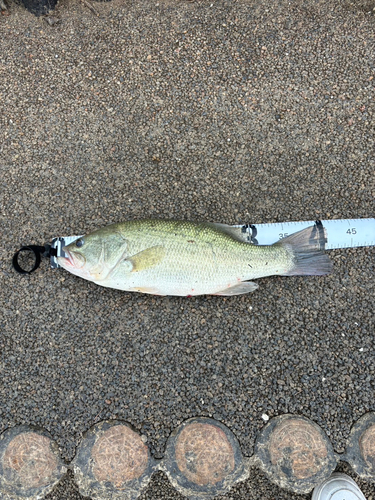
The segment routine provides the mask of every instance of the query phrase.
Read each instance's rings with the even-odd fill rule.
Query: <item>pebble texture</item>
[[[11,267],[12,254],[24,243],[43,243],[58,235],[81,234],[110,223],[140,217],[170,217],[228,223],[285,221],[374,216],[374,89],[374,1],[324,0],[265,2],[252,1],[178,2],[151,1],[95,3],[99,17],[78,0],[63,0],[54,11],[52,24],[36,17],[14,2],[0,19],[0,209],[1,244],[0,249],[0,430],[24,423],[45,428],[59,445],[62,457],[70,462],[85,431],[100,420],[117,419],[128,422],[143,436],[154,458],[160,458],[172,429],[193,416],[213,416],[233,431],[245,456],[253,455],[255,439],[267,418],[290,412],[310,418],[326,432],[336,452],[343,452],[353,422],[374,408],[374,248],[330,251],[335,270],[330,277],[275,277],[259,280],[259,290],[244,297],[161,298],[104,289],[59,270],[51,271],[46,264],[31,276],[18,276]],[[309,497],[285,492],[254,468],[249,478],[219,499],[299,499]],[[153,477],[141,499],[181,499],[161,471]],[[70,474],[48,497],[58,500],[81,498]],[[374,485],[359,482],[369,500],[375,498]]]

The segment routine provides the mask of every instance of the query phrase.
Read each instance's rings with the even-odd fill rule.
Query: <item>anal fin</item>
[[[128,291],[143,293],[161,296],[165,296],[166,295],[159,290],[159,289],[155,287],[150,287],[141,286],[137,287],[133,287],[128,289]]]
[[[232,296],[250,293],[254,291],[258,288],[259,285],[254,282],[249,282],[245,281],[247,282],[242,282],[226,289],[221,291],[214,294],[212,295],[227,296]]]

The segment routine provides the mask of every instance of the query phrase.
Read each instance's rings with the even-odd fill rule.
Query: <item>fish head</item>
[[[94,263],[97,263],[101,253],[101,246],[94,238],[93,242],[89,236],[83,236],[63,248],[64,256],[57,257],[58,264],[71,273],[87,279],[93,279],[91,270],[94,266]]]
[[[81,237],[63,248],[66,257],[58,257],[57,260],[59,265],[71,273],[86,279],[93,281],[100,281],[106,278],[118,261],[124,254],[127,245],[125,239],[117,233],[112,233],[100,230]]]

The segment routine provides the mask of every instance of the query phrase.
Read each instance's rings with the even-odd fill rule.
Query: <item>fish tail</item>
[[[332,270],[332,264],[328,256],[324,253],[325,245],[327,241],[326,231],[321,222],[317,221],[315,225],[304,229],[282,239],[274,244],[282,247],[292,253],[294,266],[291,269],[283,274],[284,276],[303,275],[324,275],[329,274]]]

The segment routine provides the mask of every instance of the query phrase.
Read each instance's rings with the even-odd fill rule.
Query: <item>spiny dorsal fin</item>
[[[205,223],[207,226],[212,227],[230,236],[234,239],[240,242],[250,243],[248,240],[248,233],[246,233],[242,232],[242,228],[240,227],[235,227],[220,223]]]

